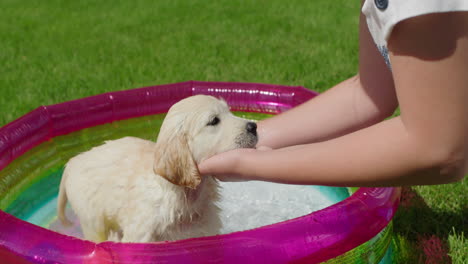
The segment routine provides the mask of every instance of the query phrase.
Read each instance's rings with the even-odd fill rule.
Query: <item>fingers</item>
[[[256,148],[258,151],[267,151],[272,150],[272,148],[265,146],[260,146]]]
[[[229,151],[219,154],[218,154],[203,161],[198,165],[199,170],[201,174],[223,174],[231,172],[232,169],[236,159],[236,153],[231,152],[233,151]]]
[[[214,157],[210,158],[201,162],[198,166],[198,167],[200,174],[204,175],[208,174],[212,174],[213,172],[213,166],[217,165],[216,164],[214,160],[213,162]],[[215,163],[214,165],[212,164]]]
[[[236,170],[239,166],[243,166],[239,162],[240,157],[257,150],[251,149],[238,149],[218,154],[201,162],[198,166],[199,172],[203,175],[212,175],[217,178],[221,181],[226,182],[230,182],[247,181],[241,175],[237,175]]]
[[[215,175],[213,176],[219,180],[219,181],[224,182],[242,182],[249,181],[249,179],[247,179],[238,175]]]

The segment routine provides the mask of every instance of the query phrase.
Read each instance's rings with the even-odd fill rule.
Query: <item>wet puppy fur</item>
[[[80,222],[85,238],[97,242],[108,240],[122,242],[147,242],[183,239],[217,234],[221,226],[217,202],[219,197],[217,180],[211,176],[200,176],[197,166],[200,162],[216,154],[237,148],[254,148],[257,142],[256,123],[235,116],[230,112],[227,103],[211,96],[197,95],[180,101],[172,106],[162,124],[156,143],[133,137],[127,137],[106,142],[102,145],[73,157],[66,165],[60,185],[58,201],[58,216],[64,225],[70,224],[64,213],[68,199]]]

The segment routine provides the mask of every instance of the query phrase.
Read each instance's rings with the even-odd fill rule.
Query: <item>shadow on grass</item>
[[[450,212],[439,212],[435,211],[428,206],[424,200],[416,191],[409,187],[403,187],[402,192],[401,203],[394,220],[394,228],[395,236],[394,241],[397,252],[397,263],[416,263],[435,264],[452,263],[452,259],[449,255],[449,247],[448,236],[454,229],[467,234],[467,226],[464,220],[464,216],[468,215],[466,207],[461,211],[456,213]]]

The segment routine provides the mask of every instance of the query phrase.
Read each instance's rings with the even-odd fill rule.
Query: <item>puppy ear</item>
[[[194,189],[201,183],[201,177],[198,168],[194,160],[187,141],[187,135],[178,132],[172,139],[165,142],[158,142],[156,145],[155,157],[153,167],[154,172],[168,180],[170,182],[177,185],[188,187]]]

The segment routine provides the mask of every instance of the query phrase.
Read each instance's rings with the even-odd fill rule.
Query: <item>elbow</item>
[[[353,77],[353,81],[359,83],[358,87],[362,89],[363,93],[368,99],[363,101],[370,103],[367,109],[367,113],[371,114],[370,118],[373,119],[373,122],[380,122],[388,118],[393,116],[398,107],[398,100],[396,95],[394,83],[391,75],[387,76],[389,78],[383,80],[379,78],[369,78],[369,76],[361,76],[361,73]]]
[[[460,130],[455,133],[451,133],[451,130],[435,129],[428,129],[427,127],[415,129],[406,129],[407,137],[406,145],[410,151],[412,156],[411,160],[413,173],[418,174],[416,184],[428,185],[439,184],[447,184],[457,182],[463,180],[468,168],[468,137],[463,133],[458,133]]]
[[[447,181],[443,183],[450,183],[457,182],[463,180],[467,170],[467,159],[466,155],[462,155],[458,156],[448,156],[442,161],[440,169],[441,173],[441,178],[443,178]]]
[[[461,181],[464,177],[467,171],[467,166],[468,156],[465,150],[455,150],[448,148],[445,149],[434,151],[431,156],[429,166],[434,173],[432,174],[436,177],[434,179],[434,184],[446,184]]]
[[[399,107],[398,101],[395,99],[391,99],[389,100],[385,100],[377,105],[377,114],[378,118],[382,120],[382,121],[393,116],[396,113],[400,113],[395,111],[399,110],[398,109],[398,105]]]
[[[398,107],[398,104],[394,102],[390,102],[378,109],[378,111],[377,118],[381,121],[382,121],[393,116]]]
[[[375,108],[373,113],[371,114],[373,115],[370,122],[372,124],[378,123],[383,121],[389,118],[393,117],[394,114],[398,107],[398,105],[391,102],[386,103]]]

